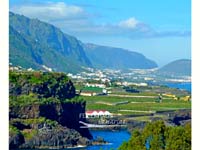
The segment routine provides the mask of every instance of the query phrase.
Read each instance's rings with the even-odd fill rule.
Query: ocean
[[[190,92],[191,92],[192,88],[191,82],[187,82],[185,83],[165,83],[166,86],[173,88],[184,89]]]
[[[87,150],[109,150],[111,149],[116,150],[124,141],[128,141],[131,135],[130,134],[127,130],[112,131],[110,130],[92,130],[90,131],[94,138],[100,137],[104,138],[105,142],[106,141],[110,143],[105,145],[91,146],[87,147]]]

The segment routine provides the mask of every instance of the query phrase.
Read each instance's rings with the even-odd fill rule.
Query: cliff
[[[9,112],[10,116],[10,125],[17,128],[21,134],[10,135],[10,147],[30,148],[53,147],[61,147],[59,148],[80,145],[87,145],[91,143],[88,139],[93,138],[87,129],[80,128],[79,120],[85,121],[85,118],[80,118],[80,114],[85,113],[85,102],[72,103],[70,102],[66,103],[57,104],[53,103],[49,104],[36,104],[24,106],[11,106]],[[30,137],[28,137],[32,134],[35,134]],[[14,143],[21,143],[17,144]]]
[[[75,129],[76,131],[80,132],[81,135],[88,138],[92,138],[88,131],[89,130],[87,130],[80,128],[79,120],[80,121],[84,121],[85,123],[85,118],[81,117],[82,116],[80,115],[85,113],[85,102],[83,101],[84,102],[79,102],[75,103],[71,102],[65,103],[55,104],[57,103],[43,104],[36,104],[24,106],[10,106],[9,111],[9,115],[10,119],[20,118],[21,119],[34,119],[42,117],[44,117],[47,119],[58,122],[58,124],[63,125],[61,126],[67,127],[71,129]]]
[[[65,74],[59,73],[28,72],[10,72],[10,76],[9,81],[10,86],[9,91],[10,91],[9,108],[9,138],[10,148],[60,148],[71,147],[79,145],[88,145],[92,143],[88,140],[92,138],[92,137],[88,129],[84,128],[80,128],[79,121],[85,121],[85,118],[81,117],[85,112],[85,108],[86,102],[75,95],[75,89],[72,82],[68,78]]]

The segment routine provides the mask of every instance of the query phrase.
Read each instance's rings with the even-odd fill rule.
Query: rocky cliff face
[[[57,122],[61,125],[68,128],[73,129],[74,129],[80,133],[83,136],[90,139],[93,138],[87,129],[80,128],[79,120],[80,121],[84,121],[85,123],[85,118],[80,116],[84,116],[81,114],[85,114],[85,102],[80,102],[78,103],[71,103],[51,104],[37,104],[25,106],[11,106],[9,111],[9,115],[10,119],[18,118],[23,119],[33,119],[37,118],[44,117],[47,119],[52,120]]]
[[[11,125],[20,130],[20,134],[10,134],[10,148],[47,148],[51,147],[56,148],[72,147],[78,145],[89,145],[90,143],[89,139],[93,138],[92,137],[88,129],[80,128],[79,120],[85,121],[85,118],[80,118],[81,114],[85,113],[85,102],[80,103],[75,104],[71,103],[52,104],[36,105],[38,104],[33,105],[18,107],[20,106],[14,106],[10,107],[10,119]],[[37,121],[37,118],[41,118],[41,117],[46,119],[43,122]],[[52,125],[48,120],[55,121],[58,125]],[[25,123],[28,119],[30,123]],[[29,137],[32,133],[35,134]]]
[[[87,145],[92,143],[88,140],[92,138],[92,137],[88,129],[84,128],[80,128],[79,121],[85,121],[85,118],[82,117],[85,112],[85,108],[86,102],[76,97],[75,93],[75,89],[72,82],[68,78],[65,74],[61,73],[54,73],[32,72],[10,72],[9,85],[10,83],[9,92],[10,90],[9,107],[9,137],[10,149],[23,148],[60,148],[71,147],[79,145]]]
[[[86,145],[90,144],[89,138],[90,140],[92,137],[88,129],[80,128],[79,120],[85,121],[85,118],[80,118],[81,114],[85,112],[85,102],[82,102],[74,104],[72,103],[50,104],[37,104],[26,106],[11,106],[9,111],[10,117],[11,126],[15,127],[19,130],[19,134],[10,134],[10,148],[47,148],[51,147],[56,148],[72,147],[78,145]],[[41,122],[42,121],[38,121],[37,122],[38,118],[45,118],[45,120]],[[50,122],[50,121],[55,122],[56,125]],[[30,133],[31,137],[28,137]],[[25,121],[29,121],[28,123]]]

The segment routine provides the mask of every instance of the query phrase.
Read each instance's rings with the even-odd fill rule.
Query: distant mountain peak
[[[168,74],[183,75],[187,75],[191,76],[191,60],[189,59],[180,59],[173,61],[169,63],[161,68],[159,70],[160,73]]]

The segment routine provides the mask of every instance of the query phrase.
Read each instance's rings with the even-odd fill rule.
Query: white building
[[[86,118],[93,118],[106,117],[112,117],[112,115],[109,111],[101,110],[89,110],[91,111],[86,111]]]
[[[94,87],[105,88],[107,86],[103,84],[92,84],[86,83],[85,86],[90,87]]]

